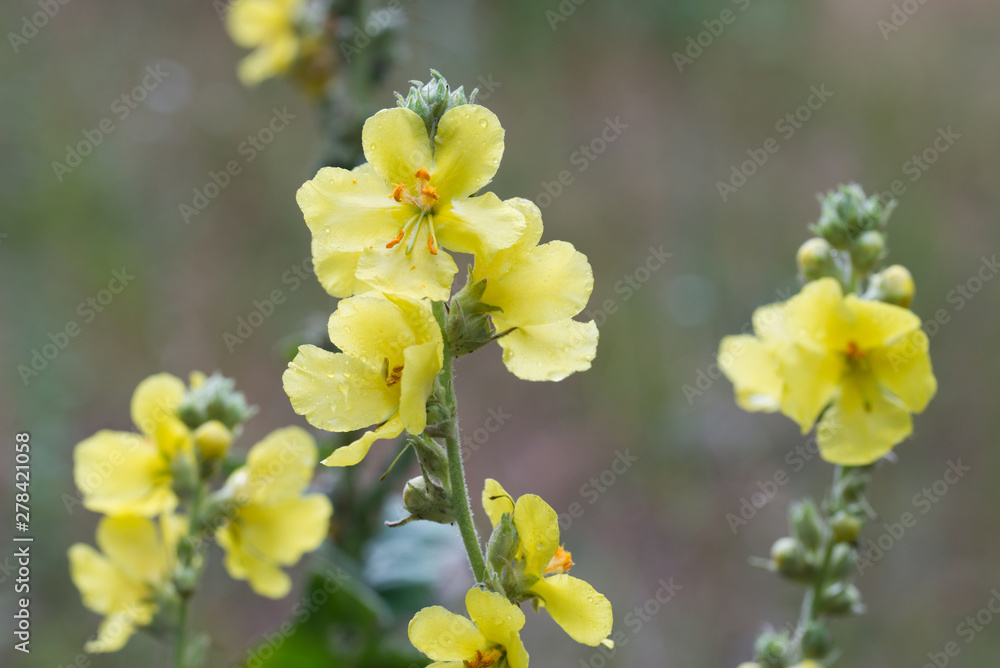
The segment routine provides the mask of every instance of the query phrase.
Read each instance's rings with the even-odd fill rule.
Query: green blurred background
[[[876,541],[906,511],[918,520],[859,581],[870,614],[833,626],[849,666],[923,666],[951,640],[961,649],[950,665],[994,666],[1000,653],[1000,620],[970,635],[956,627],[989,603],[1000,583],[996,472],[997,286],[985,264],[998,247],[1000,116],[1000,8],[985,0],[948,3],[760,0],[613,3],[563,0],[464,3],[405,1],[404,55],[378,99],[391,107],[392,93],[436,67],[455,85],[478,86],[506,128],[506,154],[491,189],[502,197],[525,196],[544,204],[545,239],[565,239],[589,256],[596,282],[588,313],[600,326],[601,340],[594,368],[558,384],[527,384],[506,373],[496,347],[459,362],[459,388],[465,437],[481,446],[467,463],[475,497],[485,477],[496,477],[514,494],[538,492],[563,514],[576,502],[583,512],[563,529],[580,575],[612,600],[622,641],[610,659],[570,641],[546,615],[529,615],[525,641],[537,666],[733,666],[749,657],[752,640],[768,621],[779,627],[796,616],[800,591],[746,564],[783,534],[788,500],[823,492],[832,467],[787,454],[808,441],[783,417],[744,414],[712,364],[719,338],[742,329],[755,307],[797,288],[793,255],[819,211],[814,194],[855,179],[870,192],[905,186],[889,232],[891,260],[909,266],[919,287],[914,309],[925,321],[943,313],[948,321],[929,332],[939,392],[892,464],[877,470],[869,498],[880,515],[863,536]],[[281,389],[278,341],[333,310],[333,302],[314,281],[287,278],[309,255],[309,235],[293,196],[313,171],[321,140],[315,113],[286,80],[244,90],[234,76],[242,51],[231,43],[211,2],[68,1],[27,43],[0,46],[0,295],[3,301],[0,347],[6,373],[0,389],[0,433],[10,454],[15,431],[30,431],[33,447],[33,652],[28,658],[11,651],[11,578],[3,574],[2,665],[69,666],[100,619],[84,609],[68,575],[65,551],[73,541],[91,542],[97,516],[64,501],[73,492],[71,453],[74,444],[101,428],[129,429],[128,401],[138,381],[156,371],[218,370],[231,376],[261,410],[241,440],[245,446],[277,426],[299,423]],[[279,626],[295,599],[265,601],[225,575],[215,555],[194,612],[195,624],[216,637],[212,665],[231,666],[259,634]],[[243,170],[189,223],[178,209],[233,159]],[[780,148],[725,202],[717,185],[772,136]],[[245,342],[229,347],[222,338],[277,288],[287,298]],[[79,166],[58,178],[51,165],[108,117],[115,127]],[[238,147],[285,106],[296,117],[249,163]],[[767,504],[735,532],[727,518],[781,471],[789,477]],[[113,105],[157,65],[171,74],[123,120]],[[154,641],[137,636],[122,653],[92,658],[93,666],[133,666],[163,652]],[[36,377],[17,371],[73,320],[81,329]],[[972,469],[936,503],[916,506],[913,498],[958,460]],[[833,94],[790,135],[781,119],[807,102],[814,86]],[[4,32],[19,32],[39,5],[18,0],[0,8]],[[135,276],[99,313],[84,304],[107,288],[115,270]],[[441,601],[459,611],[465,569],[458,567],[441,584]],[[925,171],[910,161],[950,130],[958,135]],[[578,154],[618,118],[620,130],[592,161]],[[482,431],[491,410],[509,416],[487,439]],[[655,271],[639,270],[660,247],[671,256]],[[675,585],[668,604],[651,604],[663,583]],[[0,489],[13,506],[12,475],[3,475]],[[386,462],[369,461],[365,472],[380,474]],[[697,55],[678,67],[675,52]]]

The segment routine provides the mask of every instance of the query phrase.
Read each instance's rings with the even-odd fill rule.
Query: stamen
[[[385,247],[389,250],[401,242],[404,236],[404,231],[401,229],[396,237],[392,240],[387,243]]]
[[[475,655],[472,660],[464,660],[463,663],[466,668],[486,668],[493,665],[503,657],[503,652],[498,648],[493,648],[484,652],[481,650],[477,650]]]
[[[574,565],[572,559],[571,553],[567,551],[560,545],[544,571],[545,574],[552,574],[565,573]]]
[[[431,198],[436,201],[440,199],[437,193],[435,188],[429,185],[425,185],[421,190],[421,193],[427,197]]]
[[[386,381],[386,386],[391,387],[399,382],[400,382],[402,373],[404,368],[403,364],[398,366],[394,366],[391,371],[387,376]]]
[[[392,194],[391,193],[391,198],[398,202],[402,202],[402,197],[405,190],[405,184],[399,183],[396,184]]]
[[[435,236],[435,230],[433,222],[433,217],[428,217],[429,236],[428,237],[428,248],[429,252],[433,255],[437,255],[438,253],[436,241]]]
[[[847,347],[846,353],[848,358],[853,361],[860,359],[865,358],[867,354],[866,351],[860,349],[854,341],[849,341]]]
[[[430,181],[431,176],[427,169],[421,168],[415,172],[414,176],[418,179],[424,181]]]

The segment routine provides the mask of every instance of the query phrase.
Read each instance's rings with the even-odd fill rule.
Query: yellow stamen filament
[[[486,668],[493,665],[503,657],[503,652],[497,648],[493,648],[484,653],[482,650],[477,650],[475,657],[471,660],[464,660],[463,663],[467,668]]]
[[[544,572],[546,575],[564,573],[570,569],[574,565],[572,559],[571,553],[567,551],[560,545],[556,552],[546,567]]]

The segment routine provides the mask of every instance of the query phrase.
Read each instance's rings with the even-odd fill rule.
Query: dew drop
[[[480,119],[479,123],[481,127],[485,128],[489,125],[487,119],[483,118],[481,119]]]

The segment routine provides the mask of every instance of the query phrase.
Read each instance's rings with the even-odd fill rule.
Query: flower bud
[[[808,659],[821,659],[827,656],[830,652],[832,648],[832,643],[829,632],[824,624],[814,621],[805,628],[801,642],[804,657]],[[797,665],[801,668],[810,665],[818,665],[811,661],[806,661]]]
[[[869,271],[881,260],[885,253],[885,237],[880,231],[869,230],[862,233],[856,238],[851,250],[851,256],[855,271],[864,272]]]
[[[861,596],[859,591],[854,585],[838,582],[827,587],[822,594],[820,606],[823,612],[832,615],[844,615],[862,611]]]
[[[815,237],[802,244],[797,252],[796,258],[799,271],[804,280],[809,281],[828,276],[834,276],[837,269],[832,246],[826,239]]]
[[[826,531],[823,521],[815,504],[811,499],[794,503],[789,507],[789,518],[792,531],[807,550],[816,550],[819,546]]]
[[[771,550],[771,559],[776,571],[790,579],[799,580],[808,580],[812,575],[815,569],[806,561],[804,545],[798,540],[790,537],[783,537],[774,543]]]
[[[456,522],[450,496],[446,490],[434,483],[429,484],[423,476],[418,476],[407,482],[403,495],[404,507],[410,514],[410,519],[421,519],[444,524],[450,524]]]
[[[829,567],[830,577],[836,580],[842,579],[849,575],[854,569],[856,564],[857,558],[856,552],[853,546],[847,543],[836,543],[832,549]]]
[[[510,513],[504,513],[489,539],[487,547],[487,558],[496,573],[502,573],[506,565],[514,562],[519,545],[519,538]]]
[[[813,231],[829,243],[834,249],[845,250],[850,246],[850,239],[846,227],[835,214],[831,215],[826,215],[826,210],[823,215],[813,228]]]
[[[216,373],[206,378],[193,378],[197,384],[192,386],[185,394],[178,407],[178,413],[182,421],[191,429],[196,429],[209,421],[216,420],[232,431],[256,413],[256,407],[249,406],[243,394],[235,390],[235,381]]]
[[[854,543],[863,525],[861,521],[854,516],[844,511],[840,511],[833,516],[831,523],[831,528],[833,533],[834,541],[842,543]]]
[[[755,653],[754,660],[763,668],[784,668],[788,665],[784,658],[788,648],[788,639],[785,635],[772,632],[765,632],[759,637],[755,643]]]
[[[219,460],[225,455],[233,440],[233,433],[223,424],[217,420],[212,420],[203,424],[195,430],[194,437],[199,456],[202,461],[210,462]]]
[[[908,309],[912,303],[915,292],[915,286],[912,276],[908,270],[901,265],[892,265],[881,272],[879,285],[881,292],[880,299],[888,303],[897,305]]]

